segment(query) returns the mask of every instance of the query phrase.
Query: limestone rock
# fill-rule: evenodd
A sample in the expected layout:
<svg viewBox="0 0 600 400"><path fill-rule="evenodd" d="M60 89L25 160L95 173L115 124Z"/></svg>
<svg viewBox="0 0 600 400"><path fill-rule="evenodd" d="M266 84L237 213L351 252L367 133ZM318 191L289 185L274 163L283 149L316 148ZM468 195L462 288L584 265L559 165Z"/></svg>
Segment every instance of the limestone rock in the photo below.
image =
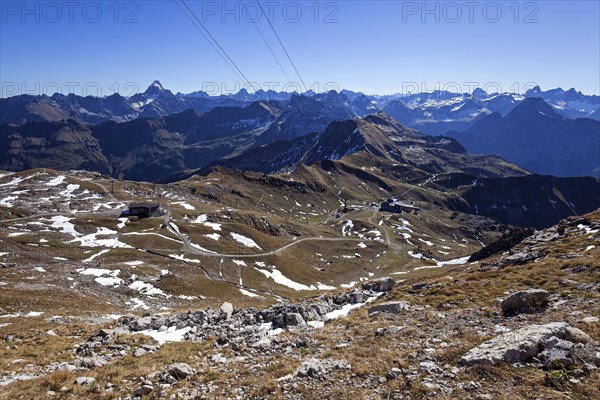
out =
<svg viewBox="0 0 600 400"><path fill-rule="evenodd" d="M543 325L531 325L515 331L506 333L491 339L470 350L460 359L460 363L467 366L479 364L495 364L501 362L516 363L529 361L541 351L545 342L551 337L555 337L559 339L564 339L566 330L569 325L564 322L556 322Z"/></svg>
<svg viewBox="0 0 600 400"><path fill-rule="evenodd" d="M168 374L177 380L185 379L192 375L193 375L194 371L188 364L184 363L177 363L170 365L167 369Z"/></svg>
<svg viewBox="0 0 600 400"><path fill-rule="evenodd" d="M410 309L410 303L402 301L396 302L388 302L380 304L373 306L368 309L368 316L374 316L381 313L399 314L406 310Z"/></svg>
<svg viewBox="0 0 600 400"><path fill-rule="evenodd" d="M546 306L548 303L549 292L539 289L531 289L517 292L511 294L503 300L501 305L502 309L505 314L513 313L517 311L537 309Z"/></svg>

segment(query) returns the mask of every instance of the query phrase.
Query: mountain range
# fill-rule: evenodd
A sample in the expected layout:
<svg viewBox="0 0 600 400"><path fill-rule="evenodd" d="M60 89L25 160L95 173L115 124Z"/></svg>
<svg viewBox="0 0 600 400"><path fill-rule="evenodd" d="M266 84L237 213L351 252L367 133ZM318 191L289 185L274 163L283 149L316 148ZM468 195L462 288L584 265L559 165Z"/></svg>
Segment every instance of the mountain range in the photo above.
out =
<svg viewBox="0 0 600 400"><path fill-rule="evenodd" d="M318 97L344 110L351 117L362 116L383 110L404 125L416 128L428 134L443 134L450 130L464 130L482 116L495 112L506 115L518 104L528 97L541 97L561 114L569 118L597 118L600 107L600 96L583 94L573 89L565 91L561 88L543 91L537 85L522 95L514 93L488 93L478 87L471 93L455 93L443 90L411 94L400 94L380 96L345 90L339 92L331 91L318 94L312 91L303 92L302 97ZM295 92L291 93L259 90L253 93L243 89L236 93L213 96L201 91L186 94L173 92L164 88L159 81L155 81L143 92L126 98L117 93L107 97L79 96L72 94L65 95L57 93L51 96L41 95L21 95L0 99L0 124L39 121L56 121L70 118L82 123L97 124L111 120L117 122L146 117L156 118L191 109L199 113L207 112L217 107L243 107L258 101L280 102L285 104L298 98L299 94Z"/></svg>
<svg viewBox="0 0 600 400"><path fill-rule="evenodd" d="M372 96L346 90L304 94L257 91L253 94L243 90L234 95L210 96L206 93L174 94L155 81L142 93L126 98L116 94L103 98L56 94L50 97L23 95L0 100L0 168L18 170L36 167L90 169L118 178L159 181L217 164L269 173L294 170L298 165L337 159L365 150L378 158L415 166L432 173L445 173L470 170L483 177L512 176L516 170L560 176L599 176L599 149L600 122L589 117L597 117L600 98L571 90L556 89L545 92L536 87L523 96L509 93L491 95L478 88L470 94L460 94L444 91L406 95ZM469 153L488 155L483 158Z"/></svg>

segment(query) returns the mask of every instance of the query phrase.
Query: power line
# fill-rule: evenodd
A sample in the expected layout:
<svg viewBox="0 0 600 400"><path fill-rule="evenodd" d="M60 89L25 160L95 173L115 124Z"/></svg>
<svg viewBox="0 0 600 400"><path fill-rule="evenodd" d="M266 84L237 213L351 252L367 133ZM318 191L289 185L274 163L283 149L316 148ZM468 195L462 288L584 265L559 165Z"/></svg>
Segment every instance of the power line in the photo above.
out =
<svg viewBox="0 0 600 400"><path fill-rule="evenodd" d="M206 27L202 23L195 14L190 8L184 0L177 0L176 2L181 9L191 21L200 33L206 38L209 43L213 48L223 59L238 77L239 79L246 82L248 89L253 87L250 82L237 65L231 58L219 43L212 35ZM204 31L200 30L194 21L190 17L186 11L181 7L180 3L183 4L188 11L195 20L202 28Z"/></svg>
<svg viewBox="0 0 600 400"><path fill-rule="evenodd" d="M300 79L305 89L305 91L309 91L303 79L291 58L286 48L282 42L274 27L265 12L259 0L257 0L257 3L262 12L279 42L289 60L293 67L296 73Z"/></svg>
<svg viewBox="0 0 600 400"><path fill-rule="evenodd" d="M274 52L272 48L267 41L262 32L255 21L252 21L256 29L275 60L288 81L288 83L291 83L291 79L290 79L275 53ZM244 10L247 14L247 9L245 3L242 1L240 1L243 7L244 7Z"/></svg>

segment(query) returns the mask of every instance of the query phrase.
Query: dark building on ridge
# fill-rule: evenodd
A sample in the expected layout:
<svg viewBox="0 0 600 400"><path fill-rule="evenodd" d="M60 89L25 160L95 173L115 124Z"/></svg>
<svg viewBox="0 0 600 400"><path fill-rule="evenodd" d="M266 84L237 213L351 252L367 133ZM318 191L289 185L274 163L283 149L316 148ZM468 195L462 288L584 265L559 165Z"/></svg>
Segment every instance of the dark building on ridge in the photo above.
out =
<svg viewBox="0 0 600 400"><path fill-rule="evenodd" d="M127 216L132 217L136 216L141 219L142 218L157 217L161 215L160 204L150 203L130 203L128 207L128 212Z"/></svg>

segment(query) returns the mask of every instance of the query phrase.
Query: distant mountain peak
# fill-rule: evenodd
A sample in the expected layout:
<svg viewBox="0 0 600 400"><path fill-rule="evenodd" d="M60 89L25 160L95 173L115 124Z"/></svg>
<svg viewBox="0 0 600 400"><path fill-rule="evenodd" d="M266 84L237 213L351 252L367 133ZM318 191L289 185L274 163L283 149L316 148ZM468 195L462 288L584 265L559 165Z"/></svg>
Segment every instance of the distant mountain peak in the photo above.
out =
<svg viewBox="0 0 600 400"><path fill-rule="evenodd" d="M472 93L472 98L475 99L482 99L488 97L488 93L484 90L480 88L475 88Z"/></svg>
<svg viewBox="0 0 600 400"><path fill-rule="evenodd" d="M154 95L166 92L166 91L162 85L159 80L155 80L152 84L151 83L144 93L147 95Z"/></svg>
<svg viewBox="0 0 600 400"><path fill-rule="evenodd" d="M529 97L532 96L539 95L537 94L541 93L541 89L539 85L536 85L535 87L526 91L525 96Z"/></svg>
<svg viewBox="0 0 600 400"><path fill-rule="evenodd" d="M149 87L156 88L160 90L164 90L164 88L160 82L159 80L155 80Z"/></svg>
<svg viewBox="0 0 600 400"><path fill-rule="evenodd" d="M551 105L546 102L540 97L527 97L511 111L508 115L510 116L525 115L540 114L551 117L556 117L563 118Z"/></svg>

